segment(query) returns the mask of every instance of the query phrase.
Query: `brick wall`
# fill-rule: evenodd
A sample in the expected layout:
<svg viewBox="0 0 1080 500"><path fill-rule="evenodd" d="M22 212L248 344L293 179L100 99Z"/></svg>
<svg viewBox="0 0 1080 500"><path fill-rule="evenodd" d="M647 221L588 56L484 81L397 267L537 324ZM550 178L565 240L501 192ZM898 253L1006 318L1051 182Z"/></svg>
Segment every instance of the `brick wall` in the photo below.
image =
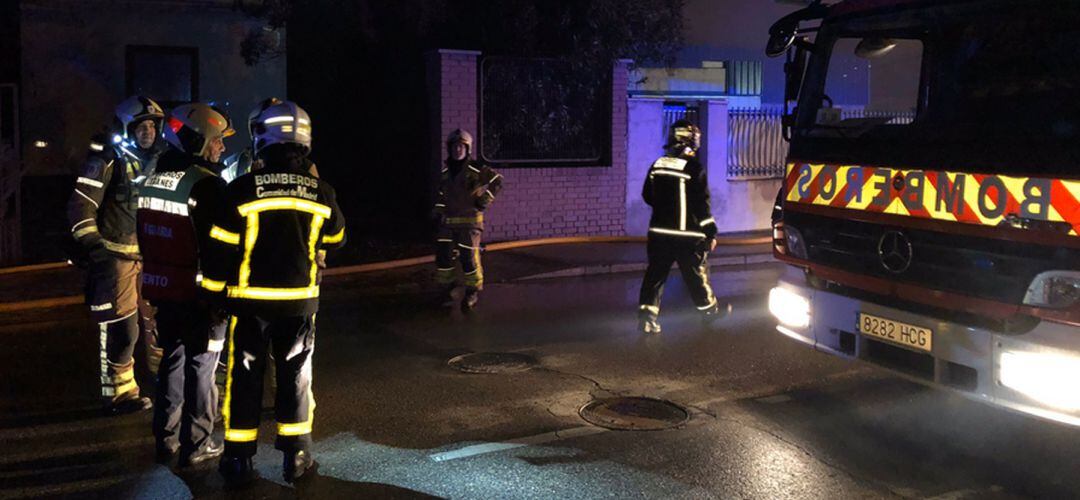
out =
<svg viewBox="0 0 1080 500"><path fill-rule="evenodd" d="M504 189L485 216L485 240L497 241L564 236L624 235L626 215L627 147L627 61L619 61L613 66L612 93L611 164L592 167L540 168L505 167L498 170L504 177ZM429 55L428 69L437 72L429 77L429 82L440 86L438 91L429 91L436 99L432 106L432 118L440 135L433 138L433 172L437 172L445 153L442 141L449 132L459 127L471 131L481 141L477 129L479 109L478 66L480 54L473 52L440 50Z"/></svg>

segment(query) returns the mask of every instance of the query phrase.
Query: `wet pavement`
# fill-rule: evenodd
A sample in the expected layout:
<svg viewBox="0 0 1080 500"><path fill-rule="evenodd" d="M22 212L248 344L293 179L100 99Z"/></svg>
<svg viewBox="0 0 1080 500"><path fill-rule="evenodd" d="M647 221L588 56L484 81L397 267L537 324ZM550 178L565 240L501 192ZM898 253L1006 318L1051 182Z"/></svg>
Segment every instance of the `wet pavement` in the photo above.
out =
<svg viewBox="0 0 1080 500"><path fill-rule="evenodd" d="M272 449L273 415L266 413L256 463L261 477L247 489L226 492L211 463L189 470L154 465L149 414L103 418L95 410L96 338L77 305L5 316L0 367L0 498L60 495L150 498L228 497L477 498L973 498L1066 497L1080 495L1080 430L1016 415L906 381L883 371L813 352L773 331L764 298L780 272L779 264L755 264L713 269L712 279L718 295L734 303L735 313L709 328L701 325L676 273L672 273L662 311L663 335L646 337L634 332L638 273L602 274L550 279L521 279L562 269L606 264L595 245L583 253L594 260L570 259L555 246L517 259L490 253L489 281L476 314L441 308L425 283L431 271L415 267L326 280L315 357L315 455L321 466L315 476L293 488L280 481L281 454ZM667 400L690 412L689 421L670 429L644 432L610 430L584 421L578 411L595 398L642 397ZM515 353L535 358L537 366L489 373L463 373L447 363L469 353ZM625 258L616 262L633 263L633 248L624 247Z"/></svg>

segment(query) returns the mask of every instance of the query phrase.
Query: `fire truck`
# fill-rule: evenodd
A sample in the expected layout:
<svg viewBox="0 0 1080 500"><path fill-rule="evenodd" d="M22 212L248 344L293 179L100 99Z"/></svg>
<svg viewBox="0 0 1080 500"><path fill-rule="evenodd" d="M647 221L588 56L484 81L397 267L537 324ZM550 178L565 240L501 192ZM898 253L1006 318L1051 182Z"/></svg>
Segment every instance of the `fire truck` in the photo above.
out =
<svg viewBox="0 0 1080 500"><path fill-rule="evenodd" d="M770 30L767 55L786 58L783 131L790 144L783 183L773 215L774 254L786 267L767 303L780 332L825 353L875 364L931 386L952 390L979 401L1072 425L1080 425L1080 30L1080 2L1066 0L848 0L828 5L818 0L776 22ZM854 76L867 91L857 106L845 106L836 93L849 92Z"/></svg>

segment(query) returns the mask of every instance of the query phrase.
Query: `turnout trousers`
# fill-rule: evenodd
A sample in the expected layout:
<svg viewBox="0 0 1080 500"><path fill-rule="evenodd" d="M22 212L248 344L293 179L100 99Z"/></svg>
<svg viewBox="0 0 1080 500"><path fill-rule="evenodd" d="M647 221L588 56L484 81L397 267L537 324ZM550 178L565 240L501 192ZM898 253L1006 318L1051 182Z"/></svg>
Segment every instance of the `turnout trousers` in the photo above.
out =
<svg viewBox="0 0 1080 500"><path fill-rule="evenodd" d="M146 348L148 370L152 375L160 358L160 351L156 345L156 329L153 308L141 298L140 274L142 266L140 261L112 257L89 264L85 294L91 317L98 325L101 396L104 405L113 404L140 397L140 388L135 379L134 353L141 330Z"/></svg>
<svg viewBox="0 0 1080 500"><path fill-rule="evenodd" d="M311 435L315 404L312 391L312 357L314 348L315 326L315 315L277 318L254 315L238 315L230 319L228 335L228 355L225 399L222 410L225 433L225 455L232 457L250 457L255 455L262 402L264 370L269 363L271 351L277 382L275 392L276 448L286 452L309 450L311 445Z"/></svg>
<svg viewBox="0 0 1080 500"><path fill-rule="evenodd" d="M190 454L204 447L210 438L217 412L218 391L215 384L214 374L223 345L226 323L213 318L208 307L197 302L186 303L164 302L158 304L157 317L160 321L159 340L163 355L157 376L157 390L154 408L153 431L158 443L170 447L178 443L182 453Z"/></svg>
<svg viewBox="0 0 1080 500"><path fill-rule="evenodd" d="M454 227L442 226L438 231L436 247L436 282L441 285L453 285L457 280L455 260L456 256L461 265L462 283L467 289L478 291L483 289L483 270L480 255L480 249L482 234L482 230L478 228L466 227Z"/></svg>
<svg viewBox="0 0 1080 500"><path fill-rule="evenodd" d="M641 287L639 301L641 311L655 316L659 314L663 290L672 264L677 263L684 281L688 288L691 297L698 310L704 311L715 305L716 301L709 282L708 252L701 245L702 239L660 236L649 234L647 245L648 266Z"/></svg>

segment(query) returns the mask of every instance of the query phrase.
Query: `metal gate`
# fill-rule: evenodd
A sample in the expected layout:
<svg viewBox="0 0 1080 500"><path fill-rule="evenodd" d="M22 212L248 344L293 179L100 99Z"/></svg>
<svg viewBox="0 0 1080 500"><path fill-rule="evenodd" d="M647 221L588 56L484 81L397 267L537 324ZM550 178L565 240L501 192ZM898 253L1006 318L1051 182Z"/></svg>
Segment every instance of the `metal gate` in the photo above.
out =
<svg viewBox="0 0 1080 500"><path fill-rule="evenodd" d="M0 264L8 264L21 260L21 208L20 187L25 168L21 161L19 146L18 99L18 90L15 84L0 83Z"/></svg>

